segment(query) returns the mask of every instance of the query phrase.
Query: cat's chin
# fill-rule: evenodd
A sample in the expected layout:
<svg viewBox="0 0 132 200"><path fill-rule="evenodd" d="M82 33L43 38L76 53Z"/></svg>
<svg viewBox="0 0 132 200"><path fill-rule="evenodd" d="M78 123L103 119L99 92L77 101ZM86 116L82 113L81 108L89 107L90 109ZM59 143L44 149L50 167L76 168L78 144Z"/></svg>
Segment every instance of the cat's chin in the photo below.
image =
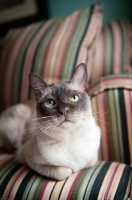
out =
<svg viewBox="0 0 132 200"><path fill-rule="evenodd" d="M69 120L64 120L59 126L60 128L67 129L71 129L73 125L73 122Z"/></svg>

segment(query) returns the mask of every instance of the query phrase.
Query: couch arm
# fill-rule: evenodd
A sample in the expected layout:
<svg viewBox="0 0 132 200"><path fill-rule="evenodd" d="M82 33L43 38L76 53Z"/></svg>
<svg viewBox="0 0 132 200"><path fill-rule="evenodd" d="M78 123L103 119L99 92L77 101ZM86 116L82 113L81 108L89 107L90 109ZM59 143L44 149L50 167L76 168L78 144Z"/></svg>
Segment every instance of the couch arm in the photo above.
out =
<svg viewBox="0 0 132 200"><path fill-rule="evenodd" d="M83 170L71 175L70 177L65 180L61 181L56 181L43 177L35 172L28 168L28 166L19 164L13 160L13 156L6 154L0 154L0 168L1 180L0 199L27 199L41 200L42 199L51 199L55 200L60 199L79 199L77 200L86 199L92 200L101 199L113 199L117 200L122 199L126 199L130 196L131 174L131 167L124 164L120 164L116 162L99 162L94 166L90 168Z"/></svg>

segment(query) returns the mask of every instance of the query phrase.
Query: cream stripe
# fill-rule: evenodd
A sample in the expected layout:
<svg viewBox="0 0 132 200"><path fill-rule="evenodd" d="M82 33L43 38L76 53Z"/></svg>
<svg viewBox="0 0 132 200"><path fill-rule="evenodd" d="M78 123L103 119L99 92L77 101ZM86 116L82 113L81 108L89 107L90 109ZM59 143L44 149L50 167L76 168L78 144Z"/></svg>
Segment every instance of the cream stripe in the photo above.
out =
<svg viewBox="0 0 132 200"><path fill-rule="evenodd" d="M115 74L120 73L121 69L121 59L122 53L121 51L123 47L121 45L122 39L120 33L119 24L118 26L117 22L113 21L111 24L111 26L113 30L114 41L112 42L114 42L113 46L114 44L114 48L113 51L114 49L113 55L114 53L113 63L113 67L112 65L113 69L113 73Z"/></svg>
<svg viewBox="0 0 132 200"><path fill-rule="evenodd" d="M9 196L9 199L14 199L20 185L23 180L27 174L28 174L29 170L28 168L23 169L25 170L19 175L21 176L18 176L16 181L14 182L12 186L14 187L11 189L11 192Z"/></svg>
<svg viewBox="0 0 132 200"><path fill-rule="evenodd" d="M11 81L14 76L14 70L16 67L16 60L20 49L22 44L26 37L32 29L35 26L31 25L24 31L23 31L21 35L17 39L14 44L13 49L12 47L13 54L12 52L10 53L10 57L8 59L7 68L8 70L6 72L6 77L5 77L8 81L5 82L6 94L5 102L6 106L9 106L11 104L12 98L11 100L12 92L13 92L11 87L12 82Z"/></svg>
<svg viewBox="0 0 132 200"><path fill-rule="evenodd" d="M118 164L116 163L112 163L107 172L105 176L101 187L99 193L97 200L104 200L104 198L107 188L110 183L109 181L110 181L114 171L115 171L115 167L116 168Z"/></svg>
<svg viewBox="0 0 132 200"><path fill-rule="evenodd" d="M67 180L65 185L62 191L60 198L60 200L67 200L67 198L69 194L69 192L72 186L74 181L78 175L79 172L72 174Z"/></svg>
<svg viewBox="0 0 132 200"><path fill-rule="evenodd" d="M113 200L117 190L119 184L124 170L125 166L124 164L120 164L112 181L112 183L108 194L108 198L109 200Z"/></svg>
<svg viewBox="0 0 132 200"><path fill-rule="evenodd" d="M50 70L48 70L48 74L47 74L49 82L50 83L52 83L53 79L54 72L55 68L54 68L56 61L57 63L58 55L60 50L60 46L61 46L64 39L65 39L65 35L67 31L68 27L69 29L69 25L71 22L71 17L67 17L66 21L65 22L60 30L58 34L59 34L59 37L56 39L55 44L56 45L53 45L52 51L51 55L52 53L52 60L50 57L49 62L47 65L48 66L50 66Z"/></svg>
<svg viewBox="0 0 132 200"><path fill-rule="evenodd" d="M43 37L44 33L47 29L53 22L53 20L48 21L42 28L41 26L41 28L37 33L31 42L30 46L28 47L26 55L24 64L23 68L22 81L21 98L21 102L22 102L28 99L28 94L29 84L28 75L32 70L32 63L34 56L37 46L40 41L41 38ZM38 64L37 66L37 70L35 67L34 73L39 71L40 73L40 74L37 75L41 75L41 67L40 69L41 65ZM38 25L40 24L36 24L36 29L38 29ZM25 78L26 77L28 78Z"/></svg>
<svg viewBox="0 0 132 200"><path fill-rule="evenodd" d="M45 189L44 193L42 197L42 200L49 200L50 195L56 182L51 180L47 185Z"/></svg>
<svg viewBox="0 0 132 200"><path fill-rule="evenodd" d="M65 180L61 181L58 181L56 184L50 199L51 200L59 199L59 196L62 188L65 182Z"/></svg>
<svg viewBox="0 0 132 200"><path fill-rule="evenodd" d="M88 185L84 199L86 200L89 199L89 198L91 191L92 188L96 178L104 164L106 163L104 162L98 162L97 165L96 165L89 169L87 176L85 176L85 178L82 184L84 185L82 185L86 190L87 183ZM81 200L82 193L83 195L85 191L84 190L80 190L84 188L80 188L77 199L80 200ZM91 175L89 178L89 174ZM89 181L89 185L88 183Z"/></svg>

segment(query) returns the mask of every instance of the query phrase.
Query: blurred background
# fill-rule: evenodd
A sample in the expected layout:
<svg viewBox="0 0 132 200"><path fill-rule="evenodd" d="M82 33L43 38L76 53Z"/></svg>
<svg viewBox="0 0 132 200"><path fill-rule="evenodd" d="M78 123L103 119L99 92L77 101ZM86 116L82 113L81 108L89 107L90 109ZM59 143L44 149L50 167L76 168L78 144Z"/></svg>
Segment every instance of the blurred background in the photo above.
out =
<svg viewBox="0 0 132 200"><path fill-rule="evenodd" d="M21 27L40 20L53 18L56 17L65 16L73 12L78 9L90 6L93 3L97 1L93 0L0 0L0 37L4 37L4 36L8 30L9 29L13 27ZM103 6L104 18L104 25L108 22L113 19L126 18L132 19L132 0L100 0Z"/></svg>

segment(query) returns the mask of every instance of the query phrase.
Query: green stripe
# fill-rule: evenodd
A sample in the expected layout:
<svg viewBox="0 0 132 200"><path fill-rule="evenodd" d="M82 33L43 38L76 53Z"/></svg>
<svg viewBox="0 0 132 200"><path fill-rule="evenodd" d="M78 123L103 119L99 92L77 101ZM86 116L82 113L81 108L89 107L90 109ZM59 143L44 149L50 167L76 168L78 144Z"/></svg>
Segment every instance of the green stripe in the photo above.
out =
<svg viewBox="0 0 132 200"><path fill-rule="evenodd" d="M17 59L17 61L14 74L14 80L13 89L14 93L13 94L14 98L13 102L16 103L20 102L21 86L23 71L24 67L27 67L25 66L24 65L25 58L28 50L28 48L30 44L33 40L36 35L42 26L42 22L40 22L36 24L28 34L28 35L25 40L20 51L19 56ZM29 77L24 77L27 78Z"/></svg>
<svg viewBox="0 0 132 200"><path fill-rule="evenodd" d="M113 65L113 61L112 63L113 59L113 47L114 43L113 38L111 27L112 26L108 25L104 27L104 31L105 43L105 61L104 65L105 69L104 68L105 72L105 75L111 74L112 73Z"/></svg>
<svg viewBox="0 0 132 200"><path fill-rule="evenodd" d="M14 161L15 160L10 160L12 161L9 161L5 164L4 165L1 169L0 167L0 182L1 184L10 171L11 170L13 169L16 164Z"/></svg>
<svg viewBox="0 0 132 200"><path fill-rule="evenodd" d="M36 200L39 196L42 188L44 184L44 183L48 180L43 177L39 177L40 179L39 183L38 184L34 195L33 200Z"/></svg>
<svg viewBox="0 0 132 200"><path fill-rule="evenodd" d="M60 22L61 24L62 19L60 19L55 21L54 21L46 31L45 33L40 40L37 46L34 57L32 67L32 72L34 72L34 73L39 75L40 77L42 72L43 66L43 64L46 52L51 39L53 36L59 24ZM29 89L29 93L28 98L30 99L34 98L34 95L30 87ZM44 81L48 82L48 76L47 74L47 79ZM50 66L45 66L46 68Z"/></svg>
<svg viewBox="0 0 132 200"><path fill-rule="evenodd" d="M32 183L35 179L36 178L36 174L30 170L26 176L24 178L19 187L15 197L15 200L18 200L21 195L21 199L26 200L30 189L32 187Z"/></svg>
<svg viewBox="0 0 132 200"><path fill-rule="evenodd" d="M78 199L80 188L80 187L82 184L85 178L88 173L89 169L86 169L81 175L78 180L74 189L71 199L74 199L72 200L77 199Z"/></svg>
<svg viewBox="0 0 132 200"><path fill-rule="evenodd" d="M89 195L87 199L86 197L85 199L94 200L92 199L97 199L98 195L99 195L100 189L104 180L105 176L106 176L107 172L109 169L111 165L111 162L103 162L102 164L101 162L99 168L97 172L96 179L94 179L94 182L93 182L91 190Z"/></svg>
<svg viewBox="0 0 132 200"><path fill-rule="evenodd" d="M82 37L84 37L84 33L86 33L86 29L88 26L87 22L88 22L90 14L90 9L88 8L84 10L83 10L78 20L75 28L71 38L68 44L65 55L64 62L62 69L61 78L61 82L62 82L66 81L70 79L73 71L73 68L75 68L74 64L78 48L79 48L80 45L81 47L80 42L82 41Z"/></svg>
<svg viewBox="0 0 132 200"><path fill-rule="evenodd" d="M15 172L23 165L19 164L14 163L16 164L9 169L11 170L8 170L5 177L4 178L0 187L0 197L2 197L5 189L6 189L7 185L7 182L8 184L10 180L15 173Z"/></svg>
<svg viewBox="0 0 132 200"><path fill-rule="evenodd" d="M116 193L114 197L114 200L118 200L119 199L124 200L128 199L128 198L130 195L130 188L132 176L131 168L130 166L126 166L124 170L123 171L118 187Z"/></svg>
<svg viewBox="0 0 132 200"><path fill-rule="evenodd" d="M28 200L36 200L37 199L36 195L36 191L38 191L38 187L40 191L40 185L42 177L41 176L37 176L35 180L33 181L28 194L27 199ZM43 181L44 183L44 178ZM24 200L24 198L22 199Z"/></svg>
<svg viewBox="0 0 132 200"><path fill-rule="evenodd" d="M96 165L89 169L93 169L92 174L91 172L91 177L89 181L89 183L87 187L87 191L86 189L84 197L85 200L90 199L91 195L91 191L93 187L94 183L95 185L95 181L97 177L97 176L99 173L102 167L104 166L105 162L98 162Z"/></svg>
<svg viewBox="0 0 132 200"><path fill-rule="evenodd" d="M116 114L116 122L115 126L117 127L117 132L114 133L118 136L116 137L118 137L116 142L116 144L118 140L119 155L119 158L117 160L121 161L119 162L124 162L124 148L123 144L122 140L123 142L122 134L121 119L121 114L118 99L119 101L118 89L115 89L114 91L114 95L115 101L114 99L115 107L115 111L113 114L114 116L114 113Z"/></svg>
<svg viewBox="0 0 132 200"><path fill-rule="evenodd" d="M130 164L130 153L129 149L128 134L128 130L126 120L127 119L126 116L125 103L124 98L124 94L123 90L119 89L118 88L119 96L119 104L121 112L121 117L122 133L123 141L124 151L125 157L123 158L125 158L124 162L127 164Z"/></svg>

